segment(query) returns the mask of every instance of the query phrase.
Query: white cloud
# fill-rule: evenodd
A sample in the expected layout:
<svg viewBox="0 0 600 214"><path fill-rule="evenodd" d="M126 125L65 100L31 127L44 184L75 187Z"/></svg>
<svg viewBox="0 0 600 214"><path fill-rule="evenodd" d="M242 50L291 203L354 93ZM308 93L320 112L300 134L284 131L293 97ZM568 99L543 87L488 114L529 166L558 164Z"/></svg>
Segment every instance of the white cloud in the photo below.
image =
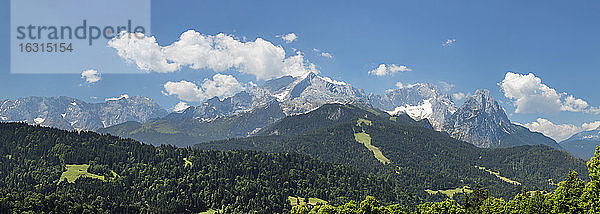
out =
<svg viewBox="0 0 600 214"><path fill-rule="evenodd" d="M406 84L405 84L401 82L397 82L395 85L398 89L413 88L413 87L423 85L423 83Z"/></svg>
<svg viewBox="0 0 600 214"><path fill-rule="evenodd" d="M584 131L594 130L600 126L600 121L591 122L582 124L581 126L577 126L572 124L555 124L548 120L541 118L536 119L538 120L528 123L522 125L526 127L532 131L541 133L559 142L567 139L573 135L578 133Z"/></svg>
<svg viewBox="0 0 600 214"><path fill-rule="evenodd" d="M181 100L193 102L199 102L210 98L217 97L221 98L233 96L237 92L244 90L244 86L238 82L236 78L230 75L215 74L212 80L206 78L200 86L199 86L194 83L183 80L178 82L172 82L170 81L164 84L164 94L169 95L176 95Z"/></svg>
<svg viewBox="0 0 600 214"><path fill-rule="evenodd" d="M562 111L577 112L582 112L600 114L597 107L590 107L586 101L574 97L564 92L563 93L559 93L554 89L542 83L540 78L531 73L525 75L507 72L504 79L499 84L503 91L505 96L511 100L516 107L515 113L550 113Z"/></svg>
<svg viewBox="0 0 600 214"><path fill-rule="evenodd" d="M333 58L333 55L327 52L323 52L320 54L323 58L324 57L331 59Z"/></svg>
<svg viewBox="0 0 600 214"><path fill-rule="evenodd" d="M164 51L164 47L159 46L154 36L150 37L147 37L140 33L120 33L119 36L114 38L108 42L108 46L116 49L119 56L125 59L129 62L135 63L139 69L146 71L152 71L162 73L172 72L180 69L180 64L169 62L167 56Z"/></svg>
<svg viewBox="0 0 600 214"><path fill-rule="evenodd" d="M176 112L180 113L184 111L185 110L190 107L186 102L180 101L180 102L176 104L173 108L173 111Z"/></svg>
<svg viewBox="0 0 600 214"><path fill-rule="evenodd" d="M393 74L397 72L405 72L412 71L412 69L408 68L409 67L403 65L389 64L380 64L377 68L370 71L369 70L369 74L378 76L382 76L389 75Z"/></svg>
<svg viewBox="0 0 600 214"><path fill-rule="evenodd" d="M123 94L119 97L106 98L105 101L116 101L124 98L127 99L129 98L129 95L127 94Z"/></svg>
<svg viewBox="0 0 600 214"><path fill-rule="evenodd" d="M581 99L574 98L572 95L568 95L565 99L561 110L575 112L580 112L585 111L588 106L589 106L587 102Z"/></svg>
<svg viewBox="0 0 600 214"><path fill-rule="evenodd" d="M313 51L317 53L320 56L331 59L333 58L333 55L330 53L324 51L318 50L320 49L313 48Z"/></svg>
<svg viewBox="0 0 600 214"><path fill-rule="evenodd" d="M582 129L585 131L591 130L595 130L599 128L600 126L600 121L595 121L593 122L587 123L583 123L582 125Z"/></svg>
<svg viewBox="0 0 600 214"><path fill-rule="evenodd" d="M231 69L235 69L240 72L253 75L262 80L289 75L296 77L301 76L309 72L318 72L313 64L306 62L301 52L296 52L296 55L286 57L286 52L281 46L277 46L259 37L254 41L245 42L237 40L231 36L223 34L211 35L204 35L192 30L181 33L179 40L167 46L160 46L153 37L147 37L140 39L129 37L127 33L122 34L120 38L115 38L109 42L109 46L115 48L120 56L130 62L135 62L139 69L149 71L164 73L177 71L186 65L193 69L206 69L221 72Z"/></svg>
<svg viewBox="0 0 600 214"><path fill-rule="evenodd" d="M448 39L442 43L442 47L452 46L456 41L456 39Z"/></svg>
<svg viewBox="0 0 600 214"><path fill-rule="evenodd" d="M452 94L452 97L456 100L460 100L464 99L466 95L464 93L460 92Z"/></svg>
<svg viewBox="0 0 600 214"><path fill-rule="evenodd" d="M100 74L97 70L89 69L90 70L86 70L81 73L81 78L85 80L88 83L95 83L101 80L102 78Z"/></svg>
<svg viewBox="0 0 600 214"><path fill-rule="evenodd" d="M442 88L443 91L447 92L451 90L455 87L455 85L444 81L438 81L438 82Z"/></svg>
<svg viewBox="0 0 600 214"><path fill-rule="evenodd" d="M401 89L405 87L403 83L402 82L398 82L394 85L398 88Z"/></svg>
<svg viewBox="0 0 600 214"><path fill-rule="evenodd" d="M282 35L277 36L281 38L287 43L290 43L295 41L296 39L297 41L298 36L294 33L288 33L290 34Z"/></svg>

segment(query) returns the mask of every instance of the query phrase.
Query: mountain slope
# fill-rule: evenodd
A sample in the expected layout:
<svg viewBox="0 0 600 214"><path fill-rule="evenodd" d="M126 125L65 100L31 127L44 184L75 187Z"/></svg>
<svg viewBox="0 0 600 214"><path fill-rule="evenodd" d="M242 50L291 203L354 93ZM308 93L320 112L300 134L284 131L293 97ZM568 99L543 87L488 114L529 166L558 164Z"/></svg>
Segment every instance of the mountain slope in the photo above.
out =
<svg viewBox="0 0 600 214"><path fill-rule="evenodd" d="M566 151L575 156L587 160L591 158L594 154L596 147L600 145L600 127L599 129L588 131L581 132L576 134L568 139L559 143Z"/></svg>
<svg viewBox="0 0 600 214"><path fill-rule="evenodd" d="M371 94L369 97L369 103L374 107L385 111L393 115L401 113L409 114L413 119L417 120L428 119L428 120L436 130L441 130L445 120L456 110L456 108L450 96L441 92L438 87L427 83L418 83L406 86L397 89L391 90L384 94L375 95Z"/></svg>
<svg viewBox="0 0 600 214"><path fill-rule="evenodd" d="M229 152L205 151L167 146L156 147L139 143L133 140L87 132L73 132L18 123L0 123L0 206L0 210L18 213L30 212L37 213L105 213L199 213L210 208L220 210L225 213L285 213L292 209L287 196L320 198L336 206L352 200L358 201L369 195L380 198L386 204L394 202L415 203L424 199L411 196L403 189L383 177L359 171L348 166L323 162L295 153L265 153L250 151L235 151ZM84 174L76 177L69 173L67 165L81 168L75 174Z"/></svg>
<svg viewBox="0 0 600 214"><path fill-rule="evenodd" d="M128 121L133 121L144 122L153 118L159 118L164 116L168 113L149 98L138 96L130 97L126 96L121 98L108 100L103 103L89 103L73 98L61 96L62 97L31 97L0 101L0 121L16 121L59 128L67 130L93 130L118 124Z"/></svg>
<svg viewBox="0 0 600 214"><path fill-rule="evenodd" d="M560 148L559 144L541 134L531 132L527 129L511 122L500 105L485 90L479 90L457 109L450 96L445 94L434 85L418 83L391 90L379 95L368 94L346 83L319 76L314 73L309 73L304 76L295 78L287 76L267 81L261 86L251 85L246 90L224 99L212 98L197 106L191 107L182 112L172 113L163 118L140 124L130 123L99 130L103 133L109 133L123 137L130 137L153 145L166 144L185 146L200 142L237 137L245 137L255 134L265 127L286 116L304 114L329 103L349 103L377 108L393 115L407 115L415 120L430 124L435 130L448 132L454 138L468 142L480 147L489 148L544 144L556 148ZM260 110L269 105L269 111Z"/></svg>
<svg viewBox="0 0 600 214"><path fill-rule="evenodd" d="M491 96L487 90L477 90L471 97L467 98L462 106L445 121L443 129L453 137L473 144L479 147L486 148L508 147L524 145L534 145L541 144L550 146L554 148L562 148L555 141L539 133L535 133L530 131L524 127L514 124L509 120L503 109Z"/></svg>
<svg viewBox="0 0 600 214"><path fill-rule="evenodd" d="M264 106L254 108L248 112L241 113L227 116L217 116L208 119L202 116L190 117L190 115L195 115L197 108L189 108L181 113L172 113L163 118L149 121L145 123L141 123L129 122L98 130L99 133L108 133L119 136L135 139L147 143L155 145L168 144L181 147L190 146L194 144L207 141L237 137L245 137L256 133L263 127L273 123L279 119L285 117L278 101L272 101Z"/></svg>
<svg viewBox="0 0 600 214"><path fill-rule="evenodd" d="M450 138L446 133L434 131L431 127L412 120L408 122L398 120L381 111L351 105L327 104L307 114L287 117L266 128L257 137L239 138L197 144L196 148L219 150L230 150L247 149L271 152L298 152L326 161L346 164L366 172L382 174L395 182L404 186L413 194L419 197L427 197L425 190L451 189L474 185L478 183L489 187L493 193L506 197L511 197L520 190L521 186L505 182L479 167L491 170L534 189L549 190L554 188L548 179L558 180L571 169L575 169L585 176L585 165L583 161L572 157L565 152L545 146L526 146L516 147L511 150L503 149L499 150L478 148L471 144ZM520 157L512 159L502 159L508 156Z"/></svg>

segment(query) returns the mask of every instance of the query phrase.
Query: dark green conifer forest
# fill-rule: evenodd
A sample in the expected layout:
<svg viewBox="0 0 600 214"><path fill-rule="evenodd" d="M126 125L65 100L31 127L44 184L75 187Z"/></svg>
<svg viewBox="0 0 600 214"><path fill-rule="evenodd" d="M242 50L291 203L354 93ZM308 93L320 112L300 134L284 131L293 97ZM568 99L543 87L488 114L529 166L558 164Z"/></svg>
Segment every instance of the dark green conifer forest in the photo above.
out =
<svg viewBox="0 0 600 214"><path fill-rule="evenodd" d="M386 174L384 169L373 171L360 170L346 164L324 162L304 154L289 152L267 152L243 150L219 151L210 151L193 148L178 148L171 146L151 146L133 140L89 132L72 132L20 123L0 123L0 210L4 213L165 213L201 213L209 210L224 213L598 213L600 205L600 150L587 164L590 179L583 180L572 170L554 191L543 192L526 189L523 185L514 198L494 197L485 185L472 187L473 193L461 194L450 199L441 194L412 194L415 188L409 186L403 187L395 184L398 180ZM312 203L293 206L288 197L314 198L323 199L326 203Z"/></svg>

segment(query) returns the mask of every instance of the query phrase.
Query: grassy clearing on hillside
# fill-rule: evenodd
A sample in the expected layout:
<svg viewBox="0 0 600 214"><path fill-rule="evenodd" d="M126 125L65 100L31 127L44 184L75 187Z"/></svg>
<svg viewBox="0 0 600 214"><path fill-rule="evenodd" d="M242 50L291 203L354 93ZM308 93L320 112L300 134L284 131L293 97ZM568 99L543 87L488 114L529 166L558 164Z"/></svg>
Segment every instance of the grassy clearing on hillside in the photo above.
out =
<svg viewBox="0 0 600 214"><path fill-rule="evenodd" d="M148 130L153 130L159 133L166 134L176 134L181 132L177 130L177 129L167 122L163 121L153 121L155 122L146 123L142 125L143 126L131 132L131 134L134 134Z"/></svg>
<svg viewBox="0 0 600 214"><path fill-rule="evenodd" d="M78 178L81 177L88 177L96 179L105 180L104 176L97 175L87 172L89 165L87 164L75 165L71 165L67 164L66 167L67 167L67 171L63 172L59 180L59 182L61 182L65 179L67 179L67 182L72 183Z"/></svg>
<svg viewBox="0 0 600 214"><path fill-rule="evenodd" d="M202 212L199 213L201 214L218 214L219 212L219 210L209 209L209 210Z"/></svg>
<svg viewBox="0 0 600 214"><path fill-rule="evenodd" d="M193 165L194 164L187 159L189 158L183 158L184 162L185 160L184 166L188 166L192 167Z"/></svg>
<svg viewBox="0 0 600 214"><path fill-rule="evenodd" d="M308 203L305 202L305 198L300 197L296 197L288 196L288 200L290 203L290 204L292 207L298 205L298 204L298 200L300 202L299 204L302 205L311 204L309 205L323 204L327 204L328 202L324 200L317 198L308 198Z"/></svg>
<svg viewBox="0 0 600 214"><path fill-rule="evenodd" d="M389 118L390 120L396 122L397 118L398 117L393 116Z"/></svg>
<svg viewBox="0 0 600 214"><path fill-rule="evenodd" d="M521 185L521 183L516 181L511 180L505 177L502 176L501 177L499 172L495 172L487 169L485 167L475 166L477 168L481 170L483 170L501 179L501 180L514 185Z"/></svg>
<svg viewBox="0 0 600 214"><path fill-rule="evenodd" d="M383 155L379 148L376 147L371 144L371 139L370 135L366 133L364 131L360 133L354 133L355 139L355 140L364 145L371 151L372 151L376 159L380 161L381 163L386 164L390 163L390 160Z"/></svg>
<svg viewBox="0 0 600 214"><path fill-rule="evenodd" d="M441 193L445 195L451 199L453 198L454 194L461 193L466 194L474 192L469 188L471 187L468 186L464 186L460 188L441 190L430 190L428 189L424 191L428 193L433 195L439 193Z"/></svg>
<svg viewBox="0 0 600 214"><path fill-rule="evenodd" d="M372 121L366 119L360 118L357 121L357 125L361 127L362 127L362 124L366 124L366 125L370 126L372 125Z"/></svg>

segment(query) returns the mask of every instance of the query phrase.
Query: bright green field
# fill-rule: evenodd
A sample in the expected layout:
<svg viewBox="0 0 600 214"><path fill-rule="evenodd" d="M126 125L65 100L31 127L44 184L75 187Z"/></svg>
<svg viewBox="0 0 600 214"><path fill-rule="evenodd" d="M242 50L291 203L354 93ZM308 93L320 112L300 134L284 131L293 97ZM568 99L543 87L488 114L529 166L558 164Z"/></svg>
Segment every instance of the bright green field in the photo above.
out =
<svg viewBox="0 0 600 214"><path fill-rule="evenodd" d="M371 151L372 151L376 159L380 161L381 163L385 164L390 163L390 160L383 155L379 148L376 147L371 144L371 139L370 135L366 133L364 131L360 133L355 133L354 132L355 140L364 145Z"/></svg>
<svg viewBox="0 0 600 214"><path fill-rule="evenodd" d="M183 166L188 166L192 167L193 165L193 163L192 162L187 159L189 158L183 158L184 162L185 160L185 165Z"/></svg>
<svg viewBox="0 0 600 214"><path fill-rule="evenodd" d="M305 201L304 203L304 198L298 197L296 197L288 196L288 200L292 206L298 205L298 200L300 201L300 205L306 205ZM318 203L323 204L327 204L328 202L324 200L317 198L308 198L309 202L307 203L311 205L315 205Z"/></svg>
<svg viewBox="0 0 600 214"><path fill-rule="evenodd" d="M461 193L465 193L465 194L474 192L470 189L470 187L469 186L465 186L461 188L450 189L444 190L428 190L430 189L424 190L428 193L433 195L439 193L441 193L447 196L452 199L454 195L454 194Z"/></svg>
<svg viewBox="0 0 600 214"><path fill-rule="evenodd" d="M66 167L67 167L67 171L63 172L59 180L59 182L63 181L66 178L68 182L73 183L77 178L82 177L88 177L96 179L105 180L104 176L97 175L87 172L89 165L87 164L75 165L71 165L67 164Z"/></svg>
<svg viewBox="0 0 600 214"><path fill-rule="evenodd" d="M362 127L362 124L366 124L366 125L370 126L372 125L372 121L366 119L360 118L357 121L357 125Z"/></svg>
<svg viewBox="0 0 600 214"><path fill-rule="evenodd" d="M219 213L218 210L210 209L204 212L200 212L200 214L215 214Z"/></svg>
<svg viewBox="0 0 600 214"><path fill-rule="evenodd" d="M516 185L521 185L521 183L516 181L511 180L508 178L502 176L501 177L499 172L495 172L487 169L484 167L474 166L477 168L481 170L483 170L493 175L494 175L503 181L504 181L511 184Z"/></svg>

